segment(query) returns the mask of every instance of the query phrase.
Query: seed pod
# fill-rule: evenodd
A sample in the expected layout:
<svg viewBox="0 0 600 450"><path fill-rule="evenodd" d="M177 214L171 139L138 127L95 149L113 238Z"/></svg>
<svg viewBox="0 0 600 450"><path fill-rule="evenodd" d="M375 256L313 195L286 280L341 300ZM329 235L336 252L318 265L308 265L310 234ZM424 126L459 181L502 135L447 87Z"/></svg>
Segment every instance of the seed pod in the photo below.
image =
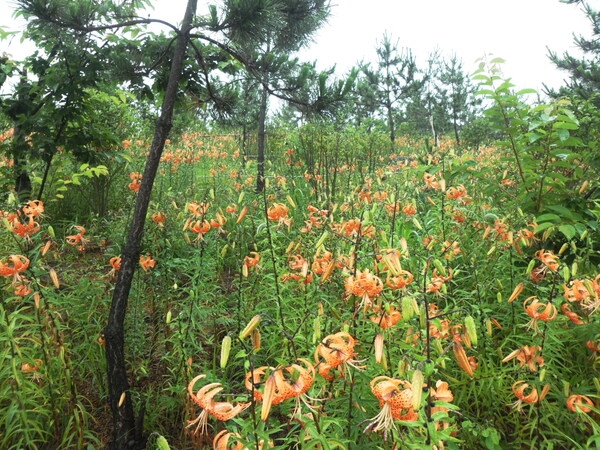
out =
<svg viewBox="0 0 600 450"><path fill-rule="evenodd" d="M241 331L239 336L241 340L243 340L249 336L255 328L257 328L261 321L261 316L262 315L258 314L253 317L242 331Z"/></svg>
<svg viewBox="0 0 600 450"><path fill-rule="evenodd" d="M240 212L240 213L236 221L236 224L238 224L243 220L246 215L248 211L248 207L246 206L244 206Z"/></svg>
<svg viewBox="0 0 600 450"><path fill-rule="evenodd" d="M415 312L414 304L415 300L411 297L406 296L402 298L401 305L402 316L403 320L409 320L416 314L414 313L418 311L418 306Z"/></svg>
<svg viewBox="0 0 600 450"><path fill-rule="evenodd" d="M257 328L252 331L251 336L251 340L253 348L256 351L260 350L261 346L261 335L260 330Z"/></svg>
<svg viewBox="0 0 600 450"><path fill-rule="evenodd" d="M52 267L49 271L49 274L52 281L56 289L60 289L60 285L58 277L56 272Z"/></svg>
<svg viewBox="0 0 600 450"><path fill-rule="evenodd" d="M227 334L223 339L222 341L220 357L220 365L221 369L225 368L227 364L231 349L232 341L231 337Z"/></svg>
<svg viewBox="0 0 600 450"><path fill-rule="evenodd" d="M46 255L51 246L52 242L51 240L48 240L45 244L41 250L41 255L44 256Z"/></svg>
<svg viewBox="0 0 600 450"><path fill-rule="evenodd" d="M433 262L433 264L438 271L442 276L446 276L446 270L444 266L440 260L436 259L434 259Z"/></svg>
<svg viewBox="0 0 600 450"><path fill-rule="evenodd" d="M323 245L325 241L328 237L329 236L329 232L327 231L325 231L321 236L317 242L315 246L315 250L316 248L317 250Z"/></svg>
<svg viewBox="0 0 600 450"><path fill-rule="evenodd" d="M568 243L564 243L559 250L558 254L559 256L563 255L565 251L569 248L569 244Z"/></svg>
<svg viewBox="0 0 600 450"><path fill-rule="evenodd" d="M528 265L527 269L526 270L526 274L529 275L533 270L535 266L536 262L535 258L534 260L533 258Z"/></svg>
<svg viewBox="0 0 600 450"><path fill-rule="evenodd" d="M472 316L468 315L470 316L465 317L464 322L465 328L468 336L473 346L477 346L477 335L475 322Z"/></svg>
<svg viewBox="0 0 600 450"><path fill-rule="evenodd" d="M413 373L411 382L412 388L412 405L414 410L416 411L420 408L421 404L422 395L424 382L424 377L422 371L417 369Z"/></svg>
<svg viewBox="0 0 600 450"><path fill-rule="evenodd" d="M473 369L469 363L468 358L464 349L462 345L457 342L453 342L453 349L455 356L460 368L471 377L473 377L474 373Z"/></svg>
<svg viewBox="0 0 600 450"><path fill-rule="evenodd" d="M515 288L512 293L507 302L510 303L517 299L519 295L520 295L524 288L524 283L522 282L520 282Z"/></svg>
<svg viewBox="0 0 600 450"><path fill-rule="evenodd" d="M423 230L422 226L416 217L413 217L412 220L412 222L418 230L422 231Z"/></svg>
<svg viewBox="0 0 600 450"><path fill-rule="evenodd" d="M287 195L286 198L288 202L292 208L296 208L295 202L293 200L290 195Z"/></svg>
<svg viewBox="0 0 600 450"><path fill-rule="evenodd" d="M159 450L170 450L170 447L166 438L161 435L157 437L155 441L155 444L158 449Z"/></svg>
<svg viewBox="0 0 600 450"><path fill-rule="evenodd" d="M380 333L376 335L374 343L375 358L377 363L380 365L384 356L384 340L383 335Z"/></svg>

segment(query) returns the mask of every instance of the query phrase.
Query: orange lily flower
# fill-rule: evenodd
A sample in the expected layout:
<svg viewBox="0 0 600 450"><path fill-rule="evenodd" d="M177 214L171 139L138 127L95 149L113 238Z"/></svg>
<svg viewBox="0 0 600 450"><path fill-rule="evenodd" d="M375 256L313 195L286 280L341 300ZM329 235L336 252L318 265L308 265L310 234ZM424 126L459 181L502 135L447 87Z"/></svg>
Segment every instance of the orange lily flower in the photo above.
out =
<svg viewBox="0 0 600 450"><path fill-rule="evenodd" d="M407 215L415 215L417 212L417 210L414 204L410 203L408 203L402 208L402 212Z"/></svg>
<svg viewBox="0 0 600 450"><path fill-rule="evenodd" d="M119 256L114 256L116 257L112 257L109 261L109 263L113 269L113 270L118 271L120 270L121 266L121 257Z"/></svg>
<svg viewBox="0 0 600 450"><path fill-rule="evenodd" d="M205 234L212 229L210 222L207 220L198 220L190 223L188 229L193 232L197 234L199 239Z"/></svg>
<svg viewBox="0 0 600 450"><path fill-rule="evenodd" d="M515 358L519 361L521 368L525 365L529 366L530 371L534 372L538 370L538 366L541 367L544 365L544 359L541 355L542 350L541 346L533 345L531 346L524 346L512 352L503 359L502 362L507 362Z"/></svg>
<svg viewBox="0 0 600 450"><path fill-rule="evenodd" d="M65 240L66 240L67 244L74 246L79 245L78 249L81 251L85 250L85 246L88 241L84 236L86 232L85 228L81 226L72 226L80 232L74 235L66 236Z"/></svg>
<svg viewBox="0 0 600 450"><path fill-rule="evenodd" d="M44 212L44 203L39 200L32 200L22 207L23 212L26 216L31 217L37 217L41 216Z"/></svg>
<svg viewBox="0 0 600 450"><path fill-rule="evenodd" d="M290 225L291 220L288 216L289 208L285 204L281 203L274 203L267 211L267 215L269 220L278 222L281 224Z"/></svg>
<svg viewBox="0 0 600 450"><path fill-rule="evenodd" d="M442 288L445 282L451 280L453 277L453 272L452 268L449 268L449 273L446 277L438 274L437 269L433 270L431 283L426 287L426 292L431 293L438 293Z"/></svg>
<svg viewBox="0 0 600 450"><path fill-rule="evenodd" d="M271 406L279 404L288 399L303 396L311 388L314 381L315 370L313 365L308 361L304 359L298 359L304 366L297 363L292 364L288 366L281 366L277 368L265 367L267 366L260 367L246 374L245 382L246 388L252 391L256 401L263 401L261 416L262 420L267 420ZM261 384L263 379L268 371L271 372L264 383L264 393L255 388Z"/></svg>
<svg viewBox="0 0 600 450"><path fill-rule="evenodd" d="M0 276L9 277L13 277L13 282L17 282L21 279L20 274L29 268L30 260L26 257L22 255L17 255L13 254L8 257L8 262L5 264L0 261Z"/></svg>
<svg viewBox="0 0 600 450"><path fill-rule="evenodd" d="M356 341L351 335L345 332L340 332L335 334L325 337L317 347L315 351L315 359L319 368L319 374L329 381L333 380L334 376L329 373L333 369L338 368L343 375L342 367L347 369L347 365L360 369L359 361L353 359L356 355L354 348Z"/></svg>
<svg viewBox="0 0 600 450"><path fill-rule="evenodd" d="M557 317L558 311L556 307L553 303L549 302L545 304L541 302L534 295L525 300L523 304L525 311L531 318L527 325L528 329L533 328L537 333L538 327L538 321L548 322L553 320Z"/></svg>
<svg viewBox="0 0 600 450"><path fill-rule="evenodd" d="M374 323L378 325L383 329L389 328L397 324L402 318L402 314L391 305L379 315L370 316L370 320Z"/></svg>
<svg viewBox="0 0 600 450"><path fill-rule="evenodd" d="M330 251L325 251L320 255L315 254L311 268L313 273L317 275L322 275L328 271L331 264L332 264L333 255Z"/></svg>
<svg viewBox="0 0 600 450"><path fill-rule="evenodd" d="M596 341L596 342L589 340L586 343L586 347L592 351L593 352L593 356L594 358L597 357L597 356L600 351L600 341Z"/></svg>
<svg viewBox="0 0 600 450"><path fill-rule="evenodd" d="M192 401L202 408L200 415L194 420L188 422L188 428L196 425L195 434L200 430L201 435L206 434L208 416L214 416L217 420L226 421L233 418L250 406L250 403L239 403L234 405L230 402L218 402L214 400L215 395L222 391L224 387L219 383L210 383L200 389L194 394L194 386L198 380L206 377L205 373L195 377L188 385L188 393Z"/></svg>
<svg viewBox="0 0 600 450"><path fill-rule="evenodd" d="M446 195L448 199L457 199L461 197L466 197L467 193L466 189L462 184L455 187L450 187L447 192Z"/></svg>
<svg viewBox="0 0 600 450"><path fill-rule="evenodd" d="M230 432L225 429L220 432L216 434L213 440L213 450L244 450L244 445L240 442L238 442L232 447L229 446L229 439L232 437L240 438L239 434Z"/></svg>
<svg viewBox="0 0 600 450"><path fill-rule="evenodd" d="M153 222L158 224L161 228L163 226L166 221L166 214L162 212L156 212L152 214L151 218Z"/></svg>
<svg viewBox="0 0 600 450"><path fill-rule="evenodd" d="M535 257L541 261L546 267L555 272L558 270L559 266L558 256L551 251L547 251L542 249L535 252Z"/></svg>
<svg viewBox="0 0 600 450"><path fill-rule="evenodd" d="M580 302L585 300L590 297L590 293L583 282L581 280L575 279L570 283L570 287L567 287L567 285L563 285L564 293L564 297L567 301L572 302Z"/></svg>
<svg viewBox="0 0 600 450"><path fill-rule="evenodd" d="M387 440L387 434L390 429L397 429L394 420L408 421L412 422L418 420L418 414L413 407L413 393L411 384L407 381L392 378L385 376L378 376L371 381L370 385L372 393L377 398L382 409L376 416L368 420L368 424L364 431L378 432L383 431L384 440Z"/></svg>
<svg viewBox="0 0 600 450"><path fill-rule="evenodd" d="M358 297L363 297L374 298L378 296L383 289L383 283L380 278L372 274L368 268L363 271L357 270L355 274L348 277L345 282L345 286L347 294L352 294Z"/></svg>
<svg viewBox="0 0 600 450"><path fill-rule="evenodd" d="M512 389L514 394L518 399L512 406L520 411L522 408L523 403L533 404L543 401L550 389L550 384L546 384L542 390L542 392L538 394L538 390L535 388L531 388L530 394L525 394L525 390L529 388L529 384L523 380L519 380L513 384Z"/></svg>
<svg viewBox="0 0 600 450"><path fill-rule="evenodd" d="M584 322L578 314L572 311L570 306L568 303L564 303L561 307L561 311L568 317L571 322L577 325L581 325L585 323Z"/></svg>
<svg viewBox="0 0 600 450"><path fill-rule="evenodd" d="M29 220L27 223L23 223L15 217L11 220L13 221L9 220L10 225L13 232L19 236L28 239L32 235L38 232L41 228L39 224L35 220L34 222L33 216L29 216Z"/></svg>
<svg viewBox="0 0 600 450"><path fill-rule="evenodd" d="M249 253L249 255L244 258L244 264L247 268L251 268L257 266L260 260L260 254L257 252L253 251Z"/></svg>
<svg viewBox="0 0 600 450"><path fill-rule="evenodd" d="M575 412L580 412L587 413L591 412L592 408L595 407L594 402L588 397L584 395L574 394L569 396L566 402L567 407L570 411Z"/></svg>
<svg viewBox="0 0 600 450"><path fill-rule="evenodd" d="M190 212L196 217L204 217L206 214L208 210L211 205L209 202L202 202L200 203L193 201L187 207Z"/></svg>
<svg viewBox="0 0 600 450"><path fill-rule="evenodd" d="M145 256L141 256L139 262L143 270L146 272L151 268L155 268L156 262L151 256L147 255Z"/></svg>
<svg viewBox="0 0 600 450"><path fill-rule="evenodd" d="M435 176L426 172L424 175L424 180L428 188L430 188L436 190L440 189L440 183L437 181Z"/></svg>
<svg viewBox="0 0 600 450"><path fill-rule="evenodd" d="M132 181L131 182L128 186L129 188L135 192L138 192L141 186L141 182L142 176L139 172L131 172L129 176Z"/></svg>
<svg viewBox="0 0 600 450"><path fill-rule="evenodd" d="M33 292L33 291L29 285L25 283L15 286L15 289L14 294L17 296L24 297L28 295ZM23 277L20 281L26 281Z"/></svg>

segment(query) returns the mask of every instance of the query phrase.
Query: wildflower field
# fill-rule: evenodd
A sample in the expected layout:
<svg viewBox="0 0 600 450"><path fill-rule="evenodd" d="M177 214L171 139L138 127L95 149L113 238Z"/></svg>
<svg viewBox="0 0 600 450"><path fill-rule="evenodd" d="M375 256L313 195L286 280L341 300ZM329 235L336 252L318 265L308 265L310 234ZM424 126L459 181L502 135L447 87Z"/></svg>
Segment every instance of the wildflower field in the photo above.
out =
<svg viewBox="0 0 600 450"><path fill-rule="evenodd" d="M264 191L256 193L256 160L242 152L237 134L190 133L172 136L164 151L145 226L142 251L127 309L125 343L130 390L121 395L131 401L147 438L147 448L284 449L516 448L597 448L599 444L600 256L598 249L599 204L588 195L599 184L594 171L581 155L550 144L523 149L515 159L514 147L498 141L479 147L458 146L444 138L438 147L406 136L396 140L392 154L386 135L337 131L327 127L307 127L270 134ZM107 372L103 333L148 147L147 139L124 141L121 150L101 167L75 164L66 154L54 166L46 199L19 203L12 193L2 206L0 320L0 448L102 448L110 438L111 417L107 402ZM532 131L568 129L554 126L569 120L558 104L555 115Z"/></svg>

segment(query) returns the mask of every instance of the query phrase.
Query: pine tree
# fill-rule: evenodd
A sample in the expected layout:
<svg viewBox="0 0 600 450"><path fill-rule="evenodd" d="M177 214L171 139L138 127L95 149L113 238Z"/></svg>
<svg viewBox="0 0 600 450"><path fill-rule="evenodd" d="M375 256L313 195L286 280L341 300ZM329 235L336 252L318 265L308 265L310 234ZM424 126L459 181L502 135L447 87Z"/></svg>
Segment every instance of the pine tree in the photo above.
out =
<svg viewBox="0 0 600 450"><path fill-rule="evenodd" d="M584 99L592 99L600 90L600 11L594 9L583 0L566 0L565 3L576 4L581 5L592 26L592 38L586 38L580 35L574 37L574 42L583 54L581 57L574 56L566 52L561 56L550 50L549 57L554 64L560 69L568 73L570 78L565 87L561 87L558 91L546 88L546 92L550 95L554 97L566 95L575 95ZM600 98L594 102L600 106Z"/></svg>

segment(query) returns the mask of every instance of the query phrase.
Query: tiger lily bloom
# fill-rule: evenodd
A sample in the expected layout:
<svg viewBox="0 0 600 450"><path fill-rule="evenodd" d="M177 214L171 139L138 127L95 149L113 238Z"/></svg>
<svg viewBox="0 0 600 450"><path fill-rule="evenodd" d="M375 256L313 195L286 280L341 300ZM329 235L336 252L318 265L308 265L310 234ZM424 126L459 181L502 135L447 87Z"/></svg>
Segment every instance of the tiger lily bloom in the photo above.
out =
<svg viewBox="0 0 600 450"><path fill-rule="evenodd" d="M196 217L204 217L206 214L208 210L211 205L209 202L201 202L199 203L194 201L190 203L187 207L188 210Z"/></svg>
<svg viewBox="0 0 600 450"><path fill-rule="evenodd" d="M365 311L371 306L371 300L377 297L383 291L383 283L381 279L370 272L368 268L363 272L356 270L355 274L348 277L345 282L345 290L347 295L354 295L361 298L361 303L358 308L364 307Z"/></svg>
<svg viewBox="0 0 600 450"><path fill-rule="evenodd" d="M542 249L535 252L535 257L541 261L546 267L552 271L556 272L558 270L559 266L558 256L551 251Z"/></svg>
<svg viewBox="0 0 600 450"><path fill-rule="evenodd" d="M261 413L262 420L267 420L272 405L277 405L290 398L299 398L304 395L311 388L314 381L315 370L313 365L308 361L304 359L298 359L298 362L287 366L281 366L277 368L273 368L264 366L247 373L245 381L246 388L252 391L255 400L263 402ZM261 384L268 371L271 371L264 384L264 392L259 391L256 387Z"/></svg>
<svg viewBox="0 0 600 450"><path fill-rule="evenodd" d="M467 194L466 188L462 185L459 185L455 187L450 187L447 192L446 195L448 199L458 199L462 197L465 197Z"/></svg>
<svg viewBox="0 0 600 450"><path fill-rule="evenodd" d="M239 438L239 434L230 432L225 429L215 435L213 439L213 450L243 450L244 446L242 442L238 442L232 447L229 446L229 441L230 437Z"/></svg>
<svg viewBox="0 0 600 450"><path fill-rule="evenodd" d="M556 307L553 303L549 302L545 304L541 302L534 295L525 300L523 304L525 311L532 319L527 324L527 329L533 328L537 333L538 329L538 321L548 322L553 320L557 317L558 311Z"/></svg>
<svg viewBox="0 0 600 450"><path fill-rule="evenodd" d="M207 376L204 374L200 374L190 381L188 385L188 394L193 402L202 408L200 415L195 419L188 422L188 428L196 425L195 434L199 431L201 435L206 434L208 417L209 415L214 417L218 420L227 421L233 418L250 406L250 403L238 403L234 405L230 402L217 402L213 398L224 389L220 383L210 383L200 389L194 394L194 387L197 381Z"/></svg>
<svg viewBox="0 0 600 450"><path fill-rule="evenodd" d="M147 255L145 256L141 256L139 260L139 262L143 270L146 272L151 268L155 268L156 262L151 256Z"/></svg>
<svg viewBox="0 0 600 450"><path fill-rule="evenodd" d="M288 217L289 208L285 204L281 203L274 203L267 211L267 215L269 220L279 222L280 224L284 224L288 226L291 224L291 218Z"/></svg>
<svg viewBox="0 0 600 450"><path fill-rule="evenodd" d="M513 384L512 389L514 394L518 399L512 406L519 411L522 409L523 403L534 404L543 401L550 389L550 384L546 384L540 394L536 388L531 388L531 391L527 394L524 392L529 388L529 384L523 380L519 380Z"/></svg>
<svg viewBox="0 0 600 450"><path fill-rule="evenodd" d="M569 284L571 286L563 285L564 293L564 297L567 301L572 302L580 302L585 300L592 295L581 280L575 279Z"/></svg>
<svg viewBox="0 0 600 450"><path fill-rule="evenodd" d="M354 349L356 341L351 335L345 332L341 332L325 337L317 347L315 351L315 359L317 363L319 374L329 381L333 380L334 376L329 373L333 369L338 368L343 375L343 369L347 369L348 365L360 370L362 367L358 365L361 362L353 358L356 356Z"/></svg>
<svg viewBox="0 0 600 450"><path fill-rule="evenodd" d="M370 320L374 323L378 325L383 329L389 328L397 324L402 318L402 314L391 305L383 310L381 314L372 316L370 316Z"/></svg>
<svg viewBox="0 0 600 450"><path fill-rule="evenodd" d="M28 240L30 239L30 236L38 232L41 228L38 222L34 221L33 216L29 216L29 221L25 223L21 222L17 217L13 218L11 222L9 219L9 223L13 232L19 236Z"/></svg>
<svg viewBox="0 0 600 450"><path fill-rule="evenodd" d="M376 416L368 420L368 424L364 431L378 432L383 431L384 440L387 440L388 433L390 429L397 429L394 420L408 421L411 422L418 420L418 414L413 407L413 393L411 384L407 381L392 378L385 376L379 376L370 381L370 387L373 394L378 400L381 410Z"/></svg>
<svg viewBox="0 0 600 450"><path fill-rule="evenodd" d="M121 260L122 260L120 256L114 256L116 257L112 257L109 261L109 265L110 264L114 271L119 271L121 267Z"/></svg>
<svg viewBox="0 0 600 450"><path fill-rule="evenodd" d="M165 222L166 222L166 214L162 212L156 212L152 214L151 219L154 223L158 224L158 226L163 227Z"/></svg>
<svg viewBox="0 0 600 450"><path fill-rule="evenodd" d="M571 310L571 308L570 304L566 303L564 303L561 307L561 311L568 317L571 322L577 325L582 325L585 323L578 314Z"/></svg>
<svg viewBox="0 0 600 450"><path fill-rule="evenodd" d="M393 290L399 289L403 289L413 281L414 277L411 273L405 270L401 270L396 276L392 276L388 275L386 279L386 286Z"/></svg>
<svg viewBox="0 0 600 450"><path fill-rule="evenodd" d="M515 358L519 361L521 368L525 365L529 366L530 371L534 372L538 370L538 366L541 367L544 365L544 359L541 355L542 350L541 346L533 345L531 346L524 346L512 352L508 355L502 360L503 363L507 362Z"/></svg>
<svg viewBox="0 0 600 450"><path fill-rule="evenodd" d="M41 216L44 212L44 203L39 200L32 200L22 207L22 210L25 215L29 217L37 217Z"/></svg>
<svg viewBox="0 0 600 450"><path fill-rule="evenodd" d="M0 276L9 277L13 277L13 282L17 282L21 279L20 274L29 268L30 260L26 257L22 255L17 255L13 254L8 257L8 261L6 264L0 261Z"/></svg>
<svg viewBox="0 0 600 450"><path fill-rule="evenodd" d="M72 227L79 231L77 234L68 236L67 235L65 239L68 244L73 246L78 245L78 249L82 251L85 250L85 246L88 241L84 236L86 232L86 230L83 226L75 226Z"/></svg>
<svg viewBox="0 0 600 450"><path fill-rule="evenodd" d="M243 274L246 278L248 276L248 272L250 268L257 267L258 269L258 264L260 260L260 255L258 252L252 251L245 257L244 258L243 264L242 268Z"/></svg>
<svg viewBox="0 0 600 450"><path fill-rule="evenodd" d="M566 405L569 410L573 412L583 413L587 413L591 412L592 408L595 407L594 402L588 397L584 395L572 394L566 401Z"/></svg>
<svg viewBox="0 0 600 450"><path fill-rule="evenodd" d="M128 188L137 193L139 190L141 186L141 182L142 176L139 172L131 172L129 176L132 181L131 182L128 186Z"/></svg>

